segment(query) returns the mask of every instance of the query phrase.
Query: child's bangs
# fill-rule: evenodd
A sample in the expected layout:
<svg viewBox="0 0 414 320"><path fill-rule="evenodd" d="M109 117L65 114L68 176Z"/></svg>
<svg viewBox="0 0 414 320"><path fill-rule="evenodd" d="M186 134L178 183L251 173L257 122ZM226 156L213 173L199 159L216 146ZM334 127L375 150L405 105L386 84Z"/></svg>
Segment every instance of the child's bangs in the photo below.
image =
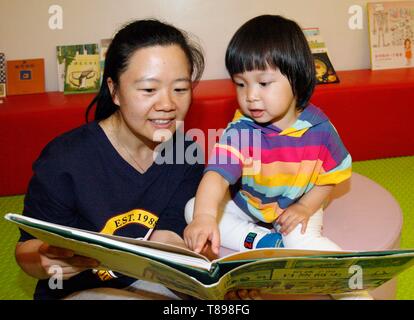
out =
<svg viewBox="0 0 414 320"><path fill-rule="evenodd" d="M229 73L232 75L245 72L257 70L266 71L269 67L276 70L279 66L282 58L277 55L271 53L268 49L254 48L243 49L240 48L239 50L235 48L233 52L235 54L230 54L226 62Z"/></svg>

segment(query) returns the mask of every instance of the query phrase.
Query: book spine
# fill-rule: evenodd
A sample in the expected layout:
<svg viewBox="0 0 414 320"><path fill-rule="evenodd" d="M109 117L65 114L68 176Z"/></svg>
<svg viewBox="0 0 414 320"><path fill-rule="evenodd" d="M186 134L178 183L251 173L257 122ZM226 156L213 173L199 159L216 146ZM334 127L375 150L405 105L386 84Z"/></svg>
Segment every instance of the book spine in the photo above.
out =
<svg viewBox="0 0 414 320"><path fill-rule="evenodd" d="M6 95L6 64L5 55L4 53L0 53L0 97L5 97Z"/></svg>

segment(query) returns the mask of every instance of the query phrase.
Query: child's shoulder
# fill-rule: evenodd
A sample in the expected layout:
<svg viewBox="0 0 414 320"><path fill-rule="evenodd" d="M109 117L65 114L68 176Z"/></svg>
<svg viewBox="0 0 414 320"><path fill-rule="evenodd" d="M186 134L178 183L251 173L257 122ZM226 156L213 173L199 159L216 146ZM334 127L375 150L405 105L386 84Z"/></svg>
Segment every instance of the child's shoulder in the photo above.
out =
<svg viewBox="0 0 414 320"><path fill-rule="evenodd" d="M329 119L322 109L312 104L309 104L304 110L301 115L300 118L304 119L315 124L324 122L329 121Z"/></svg>
<svg viewBox="0 0 414 320"><path fill-rule="evenodd" d="M312 104L310 104L303 112L303 113L300 117L301 120L309 123L309 125L315 128L329 130L334 128L330 119L329 118L322 109Z"/></svg>
<svg viewBox="0 0 414 320"><path fill-rule="evenodd" d="M255 123L252 119L246 116L238 109L237 109L234 114L233 118L228 124L226 130L233 129L246 129L254 127Z"/></svg>

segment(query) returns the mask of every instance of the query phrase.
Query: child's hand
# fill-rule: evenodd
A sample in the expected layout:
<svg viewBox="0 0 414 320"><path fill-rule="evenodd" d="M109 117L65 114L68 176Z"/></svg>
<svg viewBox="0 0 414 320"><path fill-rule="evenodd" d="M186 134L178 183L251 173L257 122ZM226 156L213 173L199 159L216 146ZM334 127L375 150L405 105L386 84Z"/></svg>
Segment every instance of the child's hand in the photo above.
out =
<svg viewBox="0 0 414 320"><path fill-rule="evenodd" d="M211 261L212 261L218 258L218 254L213 252L212 247L210 242L207 242L203 249L201 250L200 254L201 254L206 257Z"/></svg>
<svg viewBox="0 0 414 320"><path fill-rule="evenodd" d="M219 229L217 224L216 217L209 215L203 214L205 215L197 215L184 231L184 240L187 246L194 251L198 253L206 249L207 242L210 241L211 243L211 249L215 255L219 255L220 240L220 236Z"/></svg>
<svg viewBox="0 0 414 320"><path fill-rule="evenodd" d="M302 224L301 233L304 234L306 230L309 219L313 213L310 209L301 203L297 202L286 209L286 210L276 221L282 228L278 231L285 236L288 234L300 223Z"/></svg>
<svg viewBox="0 0 414 320"><path fill-rule="evenodd" d="M50 268L54 266L59 266L62 271L62 277L64 281L76 275L81 272L91 268L98 267L100 263L93 259L78 255L75 255L73 251L67 249L51 246L45 243L39 247L40 263L45 272L51 276L54 275L54 270Z"/></svg>

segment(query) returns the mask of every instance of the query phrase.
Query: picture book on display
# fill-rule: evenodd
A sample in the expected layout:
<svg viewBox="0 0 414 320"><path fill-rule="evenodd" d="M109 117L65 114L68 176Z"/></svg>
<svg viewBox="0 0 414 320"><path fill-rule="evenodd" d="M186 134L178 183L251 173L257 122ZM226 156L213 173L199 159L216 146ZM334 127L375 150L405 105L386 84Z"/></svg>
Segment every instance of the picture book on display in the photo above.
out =
<svg viewBox="0 0 414 320"><path fill-rule="evenodd" d="M54 224L16 214L9 213L4 218L35 237L54 246L70 249L77 254L95 259L101 263L99 269L116 271L132 277L162 284L174 290L202 299L222 299L228 291L243 288L257 288L264 294L336 294L369 290L380 286L414 264L414 250L398 250L355 252L347 251L340 252L318 251L277 248L258 249L230 254L212 261L201 255L184 248L141 239L135 239L103 234ZM360 270L361 281L357 287L352 285L356 267Z"/></svg>
<svg viewBox="0 0 414 320"><path fill-rule="evenodd" d="M45 74L44 59L27 59L23 60L8 60L6 64L7 66L7 95L17 95L39 93L45 92Z"/></svg>
<svg viewBox="0 0 414 320"><path fill-rule="evenodd" d="M334 83L339 83L339 78L328 56L328 51L324 41L320 33L319 28L307 28L302 30L303 31L307 40L313 56L314 58L316 73L317 84Z"/></svg>
<svg viewBox="0 0 414 320"><path fill-rule="evenodd" d="M100 75L100 60L98 44L84 44L80 45L67 45L57 46L57 59L58 81L58 89L66 94L85 93L97 92L99 90L101 73Z"/></svg>
<svg viewBox="0 0 414 320"><path fill-rule="evenodd" d="M105 63L106 53L112 40L113 39L101 39L100 46L99 54L100 56L100 67L101 77L100 81L102 82L103 76L104 67Z"/></svg>
<svg viewBox="0 0 414 320"><path fill-rule="evenodd" d="M5 54L0 52L0 98L6 96L6 65Z"/></svg>
<svg viewBox="0 0 414 320"><path fill-rule="evenodd" d="M409 68L414 66L412 55L412 51L414 46L414 1L386 1L382 2L372 2L367 4L367 9L369 25L370 56L371 60L371 69L374 70L398 68Z"/></svg>

